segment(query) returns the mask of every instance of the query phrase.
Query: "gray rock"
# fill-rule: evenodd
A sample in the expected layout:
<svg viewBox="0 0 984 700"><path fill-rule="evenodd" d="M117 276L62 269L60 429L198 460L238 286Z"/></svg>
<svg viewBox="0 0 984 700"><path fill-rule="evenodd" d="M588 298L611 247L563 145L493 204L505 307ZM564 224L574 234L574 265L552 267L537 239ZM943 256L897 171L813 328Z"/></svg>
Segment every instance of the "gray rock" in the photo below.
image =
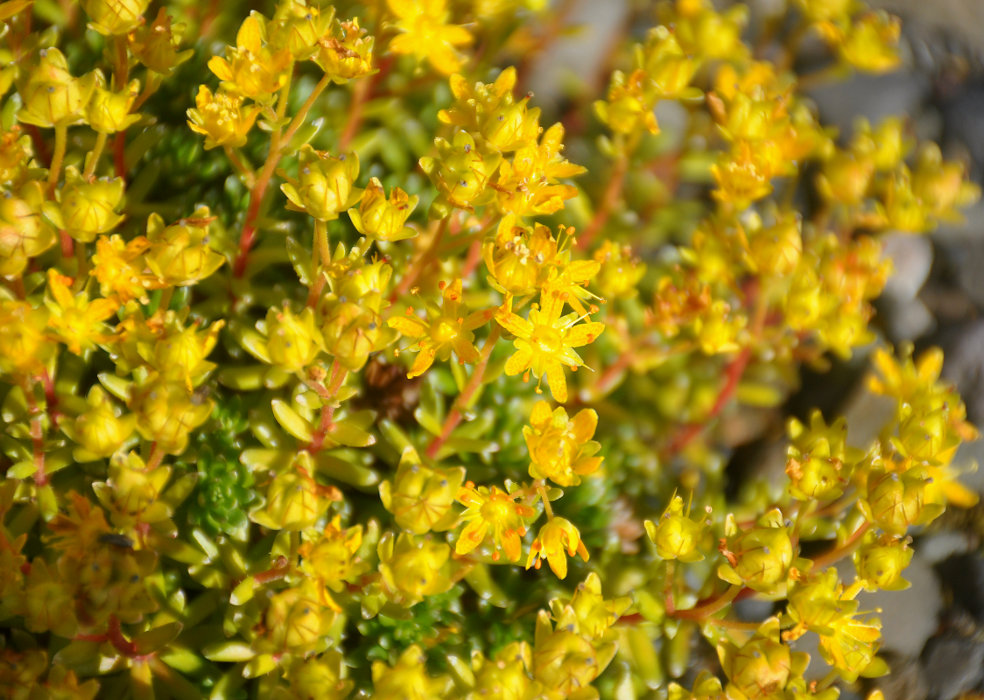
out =
<svg viewBox="0 0 984 700"><path fill-rule="evenodd" d="M929 641L922 656L922 663L925 673L928 700L954 700L966 692L976 688L984 679L984 643L974 635L967 636L956 630L948 630Z"/></svg>

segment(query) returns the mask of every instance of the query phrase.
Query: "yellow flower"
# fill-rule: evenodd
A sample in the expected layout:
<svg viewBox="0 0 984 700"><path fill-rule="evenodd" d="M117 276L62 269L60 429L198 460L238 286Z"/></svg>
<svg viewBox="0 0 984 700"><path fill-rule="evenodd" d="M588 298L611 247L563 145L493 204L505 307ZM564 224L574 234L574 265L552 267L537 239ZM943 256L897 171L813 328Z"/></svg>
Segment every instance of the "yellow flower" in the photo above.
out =
<svg viewBox="0 0 984 700"><path fill-rule="evenodd" d="M846 64L864 72L879 73L890 71L898 66L901 60L898 51L898 44L901 28L899 19L882 11L864 13L853 20L846 29L832 22L820 22L817 26L825 40L835 47L841 60Z"/></svg>
<svg viewBox="0 0 984 700"><path fill-rule="evenodd" d="M105 79L101 72L96 72L96 85L94 93L86 107L86 120L90 127L98 132L109 134L124 130L140 119L140 114L130 114L130 110L135 101L139 91L140 83L136 80L132 81L124 88L117 92L107 89Z"/></svg>
<svg viewBox="0 0 984 700"><path fill-rule="evenodd" d="M599 468L603 458L594 455L600 448L600 444L590 439L594 434L599 419L594 409L581 409L572 420L562 406L551 411L547 401L539 401L534 405L530 418L530 425L523 428L523 435L528 449L531 462L528 473L535 479L550 479L562 487L580 484L581 476L593 473Z"/></svg>
<svg viewBox="0 0 984 700"><path fill-rule="evenodd" d="M340 83L369 75L375 72L372 65L374 38L361 28L357 19L340 23L337 37L329 35L319 38L317 52L312 60L335 82Z"/></svg>
<svg viewBox="0 0 984 700"><path fill-rule="evenodd" d="M645 128L651 134L659 133L659 127L654 112L656 98L649 89L647 72L639 68L627 76L619 70L614 72L606 99L594 102L595 111L601 121L614 132L622 134L631 134Z"/></svg>
<svg viewBox="0 0 984 700"><path fill-rule="evenodd" d="M533 508L517 501L521 498L521 494L513 495L496 487L475 486L473 482L468 482L457 491L456 500L466 507L460 518L468 524L463 528L455 545L455 552L459 555L467 554L480 545L491 532L492 542L495 550L492 555L493 560L498 560L500 548L508 560L514 562L519 560L521 553L521 537L525 535L527 522L535 513Z"/></svg>
<svg viewBox="0 0 984 700"><path fill-rule="evenodd" d="M567 401L568 396L566 379L563 369L565 365L574 370L585 364L574 349L593 342L604 330L604 324L600 322L577 323L583 318L574 312L561 317L563 303L557 299L545 298L541 295L542 308L534 305L529 314L529 319L523 319L504 306L495 318L501 326L515 336L514 345L517 351L507 360L504 371L509 376L524 373L525 382L530 372L538 379L537 392L541 381L545 376L554 399L562 403Z"/></svg>
<svg viewBox="0 0 984 700"><path fill-rule="evenodd" d="M56 48L41 49L39 64L30 70L26 84L19 90L24 106L17 112L17 118L21 122L47 128L78 123L82 121L85 107L92 95L95 85L96 77L95 73L90 73L80 78L75 78L70 74L65 56Z"/></svg>
<svg viewBox="0 0 984 700"><path fill-rule="evenodd" d="M205 136L205 148L209 149L221 146L239 147L246 143L248 133L252 128L261 108L256 104L244 110L242 97L221 89L214 94L204 85L200 85L196 100L196 107L187 111L189 127L194 131Z"/></svg>
<svg viewBox="0 0 984 700"><path fill-rule="evenodd" d="M552 125L543 135L538 146L535 142L520 147L511 161L502 161L494 186L498 208L504 214L513 213L519 217L552 214L564 207L564 201L577 196L577 189L571 185L559 184L557 179L570 177L585 172L585 168L569 162L560 155L564 130L560 123Z"/></svg>
<svg viewBox="0 0 984 700"><path fill-rule="evenodd" d="M394 242L417 236L417 232L406 225L406 221L419 201L419 196L409 196L400 187L394 187L388 200L379 178L372 177L362 194L358 209L350 208L347 212L354 226L361 234L376 240Z"/></svg>
<svg viewBox="0 0 984 700"><path fill-rule="evenodd" d="M339 593L344 589L345 583L354 582L369 568L368 564L360 559L357 554L362 542L362 526L358 525L343 529L340 524L340 516L336 515L325 527L322 533L312 541L305 542L299 549L299 553L302 558L300 567L303 572L315 579L323 586Z"/></svg>
<svg viewBox="0 0 984 700"><path fill-rule="evenodd" d="M531 546L526 565L527 570L534 565L538 570L544 558L558 578L565 579L568 567L567 556L580 555L584 561L588 561L589 554L580 538L580 534L577 528L569 521L561 517L553 517L542 526Z"/></svg>
<svg viewBox="0 0 984 700"><path fill-rule="evenodd" d="M432 365L435 359L448 360L453 350L461 364L478 361L479 353L474 344L474 329L482 326L490 320L495 313L487 310L473 312L466 317L461 315L462 280L458 279L448 285L443 284L443 306L439 309L432 305L428 310L428 321L413 315L412 308L408 308L406 316L399 316L389 319L388 326L397 330L403 335L417 340L410 348L419 352L407 376L411 378L421 375Z"/></svg>
<svg viewBox="0 0 984 700"><path fill-rule="evenodd" d="M85 11L92 21L88 26L99 33L105 35L118 35L125 34L136 27L140 22L151 0L83 0L82 4Z"/></svg>
<svg viewBox="0 0 984 700"><path fill-rule="evenodd" d="M96 252L92 257L93 267L90 274L96 278L100 285L100 291L106 298L114 298L122 305L133 299L146 299L146 290L154 284L154 278L146 268L141 255L151 246L145 237L139 236L127 242L118 235L107 236L99 236L96 242Z"/></svg>
<svg viewBox="0 0 984 700"><path fill-rule="evenodd" d="M321 221L330 221L338 218L340 213L358 204L363 192L353 186L359 172L359 159L355 153L342 154L336 157L305 144L300 150L298 178L282 184L281 189L288 199L287 209L304 212Z"/></svg>
<svg viewBox="0 0 984 700"><path fill-rule="evenodd" d="M418 163L440 192L440 197L432 204L431 217L441 218L446 217L451 206L469 210L492 199L494 193L489 186L492 178L501 162L501 154L490 149L481 149L473 136L464 130L456 130L451 142L439 137L434 142L438 154L436 158L427 156L420 159Z"/></svg>
<svg viewBox="0 0 984 700"><path fill-rule="evenodd" d="M460 75L452 75L449 82L455 101L451 107L438 113L441 122L457 126L468 132L481 136L489 147L498 152L509 152L525 146L533 146L541 130L539 124L540 108L528 109L529 94L516 102L512 93L517 77L515 67L508 67L501 72L494 82L489 84L478 82L472 84Z"/></svg>
<svg viewBox="0 0 984 700"><path fill-rule="evenodd" d="M85 294L74 294L70 288L72 280L59 274L55 269L48 269L48 288L51 298L45 300L50 312L48 324L60 341L66 344L70 352L79 355L94 348L96 343L103 343L109 340L108 327L102 322L117 312L118 303L109 299L97 299L89 301Z"/></svg>
<svg viewBox="0 0 984 700"><path fill-rule="evenodd" d="M522 225L514 214L506 214L500 222L495 235L483 245L483 258L488 269L492 286L499 291L517 296L523 296L534 293L545 281L550 267L558 255L558 244L548 226L537 223L531 227Z"/></svg>
<svg viewBox="0 0 984 700"><path fill-rule="evenodd" d="M89 181L83 178L76 168L69 166L66 170L64 186L58 191L58 203L48 202L44 207L44 213L55 226L63 230L79 242L87 243L93 241L97 235L106 233L116 227L125 218L116 212L123 202L125 187L123 178L101 178Z"/></svg>
<svg viewBox="0 0 984 700"><path fill-rule="evenodd" d="M605 240L593 255L593 259L599 266L597 277L597 285L602 295L607 299L633 298L638 295L637 285L644 276L646 271L646 265L635 255L629 246L621 246L609 240Z"/></svg>
<svg viewBox="0 0 984 700"><path fill-rule="evenodd" d="M304 451L297 453L286 469L274 475L267 485L264 503L249 514L250 520L268 529L275 530L301 531L314 526L324 517L333 501L340 501L342 497L337 488L320 486L312 476L314 469L310 454Z"/></svg>
<svg viewBox="0 0 984 700"><path fill-rule="evenodd" d="M286 84L292 63L290 52L285 48L271 50L266 44L266 22L262 15L254 10L242 23L236 37L237 47L228 47L227 58L213 56L208 63L209 69L223 82L222 87L230 92L261 102L269 101Z"/></svg>
<svg viewBox="0 0 984 700"><path fill-rule="evenodd" d="M387 6L397 19L395 26L402 33L391 40L389 46L390 50L395 53L415 56L419 60L428 60L434 69L448 76L459 70L464 60L456 47L468 45L472 42L472 36L464 27L447 24L449 13L446 0L387 0Z"/></svg>

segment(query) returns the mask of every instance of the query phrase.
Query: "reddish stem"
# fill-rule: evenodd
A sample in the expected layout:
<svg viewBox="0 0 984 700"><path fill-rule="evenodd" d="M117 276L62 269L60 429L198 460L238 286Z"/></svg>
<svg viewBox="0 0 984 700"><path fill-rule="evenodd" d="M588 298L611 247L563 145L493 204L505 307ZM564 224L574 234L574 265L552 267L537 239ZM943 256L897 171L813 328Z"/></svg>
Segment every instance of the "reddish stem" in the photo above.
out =
<svg viewBox="0 0 984 700"><path fill-rule="evenodd" d="M113 159L115 175L125 180L127 175L125 159L126 135L125 131L120 131L115 134L113 144Z"/></svg>
<svg viewBox="0 0 984 700"><path fill-rule="evenodd" d="M36 125L26 125L26 129L31 137L33 147L39 158L46 168L50 167L51 157L51 152L39 129Z"/></svg>
<svg viewBox="0 0 984 700"><path fill-rule="evenodd" d="M116 615L111 615L109 619L107 638L120 653L128 657L133 658L139 656L137 645L133 642L125 638L122 632L120 622Z"/></svg>
<svg viewBox="0 0 984 700"><path fill-rule="evenodd" d="M599 206L593 218L577 241L577 247L582 250L587 249L607 222L622 193L624 186L629 164L628 155L623 154L616 162Z"/></svg>
<svg viewBox="0 0 984 700"><path fill-rule="evenodd" d="M863 536L871 527L870 522L865 522L846 540L842 543L834 547L830 550L812 559L814 569L818 570L834 563L853 552L861 543Z"/></svg>
<svg viewBox="0 0 984 700"><path fill-rule="evenodd" d="M256 574L253 577L256 583L261 584L282 578L287 573L289 566L288 558L282 555L277 557L270 569Z"/></svg>
<svg viewBox="0 0 984 700"><path fill-rule="evenodd" d="M336 406L334 398L347 376L347 371L337 360L333 361L329 383L322 391L318 391L315 384L316 391L325 403L322 407L319 425L307 450L312 454L322 449L326 437L334 425L333 417Z"/></svg>
<svg viewBox="0 0 984 700"><path fill-rule="evenodd" d="M737 585L733 585L721 593L699 602L695 607L683 610L677 610L667 613L679 619L700 620L708 618L736 600L746 591L752 592L751 590Z"/></svg>
<svg viewBox="0 0 984 700"><path fill-rule="evenodd" d="M725 381L711 409L701 422L696 422L683 425L665 449L666 456L671 456L680 452L702 432L712 420L718 416L737 390L738 385L751 357L751 351L750 347L745 347L734 357L725 370Z"/></svg>
<svg viewBox="0 0 984 700"><path fill-rule="evenodd" d="M499 337L501 330L498 324L494 324L492 329L483 347L479 361L468 383L456 400L442 427L441 434L433 439L426 451L427 456L433 459L463 418L462 411L464 407L479 388L493 349Z"/></svg>

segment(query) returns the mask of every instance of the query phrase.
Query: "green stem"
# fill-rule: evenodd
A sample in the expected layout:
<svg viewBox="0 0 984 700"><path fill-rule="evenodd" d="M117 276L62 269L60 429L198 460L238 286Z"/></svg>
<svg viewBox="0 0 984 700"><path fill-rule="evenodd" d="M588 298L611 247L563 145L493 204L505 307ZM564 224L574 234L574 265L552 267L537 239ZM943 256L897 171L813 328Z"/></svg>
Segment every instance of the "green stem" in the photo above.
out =
<svg viewBox="0 0 984 700"><path fill-rule="evenodd" d="M83 175L83 179L88 180L92 178L94 174L108 138L108 134L104 132L98 132L96 141L91 152L89 153Z"/></svg>

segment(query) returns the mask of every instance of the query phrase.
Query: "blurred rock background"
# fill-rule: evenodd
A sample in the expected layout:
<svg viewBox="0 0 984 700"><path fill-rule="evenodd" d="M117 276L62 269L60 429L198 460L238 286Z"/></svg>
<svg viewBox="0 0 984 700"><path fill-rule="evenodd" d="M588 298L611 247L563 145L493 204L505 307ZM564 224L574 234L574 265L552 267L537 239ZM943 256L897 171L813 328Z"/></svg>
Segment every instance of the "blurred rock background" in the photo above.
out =
<svg viewBox="0 0 984 700"><path fill-rule="evenodd" d="M967 510L952 509L915 540L915 556L905 576L913 585L906 591L863 595L862 609L881 609L885 656L894 669L891 676L845 693L842 697L852 700L879 686L888 700L984 700L984 505ZM810 91L824 121L848 133L858 115L875 123L890 115L906 115L917 138L938 141L948 158L964 158L977 182L984 183L984 0L867 0L870 5L899 15L903 21L903 68L885 76L858 75L845 82L820 86ZM984 202L966 212L966 221L943 227L927 238L897 234L886 239L886 255L892 258L895 272L877 306L876 326L890 343L913 342L917 351L936 344L945 350L944 375L957 385L967 405L970 421L984 428L984 216ZM605 85L609 71L610 50L620 32L646 11L634 0L576 0L568 5L571 30L560 35L544 63L530 67L530 83L541 105L557 104L572 85ZM882 421L877 401L862 389L868 358L860 357L825 374L805 378L803 389L789 409L801 413L819 404L825 412L847 415L854 444L861 444ZM754 464L740 471L748 479L783 470L786 451L773 445L736 452L735 459ZM963 483L984 493L984 469L974 472L973 465L984 462L984 439L963 447L955 464L968 470ZM785 0L746 0L755 13L772 14ZM853 574L849 561L844 576Z"/></svg>

